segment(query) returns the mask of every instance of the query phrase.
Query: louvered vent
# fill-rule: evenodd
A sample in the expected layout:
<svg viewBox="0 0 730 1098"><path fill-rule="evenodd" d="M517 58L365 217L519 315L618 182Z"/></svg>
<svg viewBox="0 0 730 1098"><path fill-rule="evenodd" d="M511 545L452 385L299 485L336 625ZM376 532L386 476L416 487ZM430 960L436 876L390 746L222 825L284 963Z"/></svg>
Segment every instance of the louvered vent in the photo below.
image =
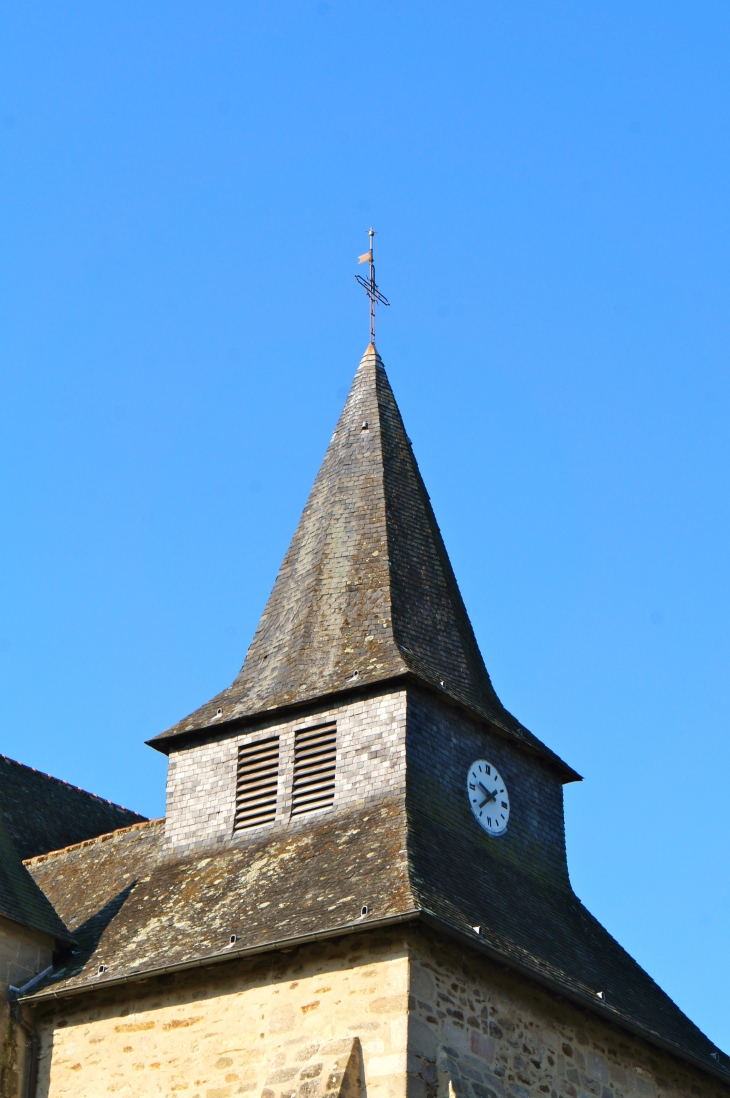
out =
<svg viewBox="0 0 730 1098"><path fill-rule="evenodd" d="M335 788L336 750L336 725L298 731L295 736L295 751L292 808L292 816L329 807L333 804Z"/></svg>
<svg viewBox="0 0 730 1098"><path fill-rule="evenodd" d="M273 822L276 813L279 758L279 737L272 737L267 739L239 747L234 832L262 824Z"/></svg>

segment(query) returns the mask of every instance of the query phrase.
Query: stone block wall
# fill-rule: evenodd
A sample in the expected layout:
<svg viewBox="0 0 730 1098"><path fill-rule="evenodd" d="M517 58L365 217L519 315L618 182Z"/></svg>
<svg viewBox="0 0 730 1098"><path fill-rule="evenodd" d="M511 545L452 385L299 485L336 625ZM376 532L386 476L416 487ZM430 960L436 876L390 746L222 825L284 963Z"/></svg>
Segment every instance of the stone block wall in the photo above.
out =
<svg viewBox="0 0 730 1098"><path fill-rule="evenodd" d="M598 1017L500 966L461 951L446 942L424 936L412 939L410 963L408 1098L728 1098L730 1088Z"/></svg>
<svg viewBox="0 0 730 1098"><path fill-rule="evenodd" d="M408 957L402 932L386 934L364 934L308 946L288 954L276 953L97 993L37 1009L36 1022L42 1038L37 1098L90 1098L118 1094L128 1098L183 1095L187 1098L232 1098L236 1095L270 1098L405 1098L408 983Z"/></svg>
<svg viewBox="0 0 730 1098"><path fill-rule="evenodd" d="M37 1006L34 1020L42 1038L37 1098L96 1098L105 1094L136 1098L179 1094L189 1098L429 1098L730 1098L729 1087L509 970L429 932L407 927L368 932L185 973L178 973Z"/></svg>
<svg viewBox="0 0 730 1098"><path fill-rule="evenodd" d="M269 829L287 826L290 822L295 731L333 721L337 726L337 759L335 797L332 811L359 805L405 789L405 749L406 693L401 690L363 698L338 706L323 706L309 711L306 716L282 722L280 718L258 723L255 728L171 753L168 768L167 803L165 840L168 848L177 852L228 841L233 837L238 746L277 735L280 739L279 782L275 823L264 826ZM244 841L250 836L261 837L260 827L236 833L236 841ZM298 818L305 822L317 816L313 814Z"/></svg>
<svg viewBox="0 0 730 1098"><path fill-rule="evenodd" d="M2 1037L2 1058L0 1062L0 1095L4 1098L16 1098L23 1064L24 1040L14 1032L8 1001L8 990L10 986L20 987L50 965L55 942L49 936L0 916L0 1033Z"/></svg>

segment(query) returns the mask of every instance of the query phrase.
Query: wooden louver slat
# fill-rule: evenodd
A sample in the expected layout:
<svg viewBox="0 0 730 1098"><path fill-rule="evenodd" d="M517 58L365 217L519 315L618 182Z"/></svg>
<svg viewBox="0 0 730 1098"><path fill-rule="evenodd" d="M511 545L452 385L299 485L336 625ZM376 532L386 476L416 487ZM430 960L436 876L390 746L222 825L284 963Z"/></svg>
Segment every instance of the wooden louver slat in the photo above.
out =
<svg viewBox="0 0 730 1098"><path fill-rule="evenodd" d="M234 831L240 830L272 822L276 814L278 783L279 755L279 736L239 747L238 759Z"/></svg>
<svg viewBox="0 0 730 1098"><path fill-rule="evenodd" d="M292 805L292 816L328 807L333 804L335 788L336 754L336 725L298 731L295 736L294 767Z"/></svg>

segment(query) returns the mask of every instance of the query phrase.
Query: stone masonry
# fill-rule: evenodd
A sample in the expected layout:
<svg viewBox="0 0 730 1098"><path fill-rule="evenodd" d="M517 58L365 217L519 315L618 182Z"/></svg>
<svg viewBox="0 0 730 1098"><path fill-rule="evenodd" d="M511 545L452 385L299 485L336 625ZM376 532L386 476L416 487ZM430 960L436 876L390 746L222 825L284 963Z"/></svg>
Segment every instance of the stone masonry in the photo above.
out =
<svg viewBox="0 0 730 1098"><path fill-rule="evenodd" d="M403 934L392 936L365 935L307 947L289 954L277 953L193 973L163 977L129 989L50 1005L38 1020L42 1041L37 1098L97 1098L108 1094L134 1098L181 1095L185 1098L231 1098L235 1095L269 1098L406 1098L408 960Z"/></svg>
<svg viewBox="0 0 730 1098"><path fill-rule="evenodd" d="M55 942L51 936L0 916L0 1032L3 1038L2 1057L0 1064L0 1095L4 1098L14 1098L17 1092L18 1080L23 1058L23 1042L15 1042L14 1026L10 1022L10 1010L8 1002L8 990L10 986L21 987L51 964Z"/></svg>
<svg viewBox="0 0 730 1098"><path fill-rule="evenodd" d="M356 935L198 971L160 977L143 984L45 1004L36 1015L41 1042L38 1098L95 1098L107 1094L136 1098L179 1094L188 1098L413 1098L728 1098L729 1088L502 967L429 934L394 927L391 931Z"/></svg>
<svg viewBox="0 0 730 1098"><path fill-rule="evenodd" d="M61 943L53 968L18 1003L41 1037L37 1098L234 1098L730 1098L730 1062L582 905L569 884L561 786L579 776L503 707L492 686L380 358L369 346L240 674L231 686L150 743L169 756L167 815L19 864L27 895L44 899ZM316 811L291 816L296 733L336 725L334 802ZM488 835L472 815L466 787L468 767L479 758L495 763L509 788L510 822L504 835ZM275 809L274 821L234 833L239 749L276 736L280 744L275 778L275 752L250 752L243 784L249 812ZM332 793L331 738L323 754L303 755L300 790ZM486 806L498 791L484 788Z"/></svg>
<svg viewBox="0 0 730 1098"><path fill-rule="evenodd" d="M509 971L503 967L462 952L445 941L421 935L411 937L409 983L408 1098L727 1098L730 1087L699 1073L682 1062Z"/></svg>

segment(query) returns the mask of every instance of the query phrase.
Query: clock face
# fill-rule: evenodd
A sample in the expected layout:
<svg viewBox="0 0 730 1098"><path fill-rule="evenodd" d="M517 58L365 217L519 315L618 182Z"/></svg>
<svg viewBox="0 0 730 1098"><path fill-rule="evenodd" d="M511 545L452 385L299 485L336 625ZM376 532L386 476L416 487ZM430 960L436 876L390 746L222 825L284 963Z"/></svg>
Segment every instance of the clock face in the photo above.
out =
<svg viewBox="0 0 730 1098"><path fill-rule="evenodd" d="M476 760L469 769L467 777L467 793L472 811L477 821L488 834L495 836L501 835L506 831L509 819L509 798L504 780L492 764L484 760Z"/></svg>

